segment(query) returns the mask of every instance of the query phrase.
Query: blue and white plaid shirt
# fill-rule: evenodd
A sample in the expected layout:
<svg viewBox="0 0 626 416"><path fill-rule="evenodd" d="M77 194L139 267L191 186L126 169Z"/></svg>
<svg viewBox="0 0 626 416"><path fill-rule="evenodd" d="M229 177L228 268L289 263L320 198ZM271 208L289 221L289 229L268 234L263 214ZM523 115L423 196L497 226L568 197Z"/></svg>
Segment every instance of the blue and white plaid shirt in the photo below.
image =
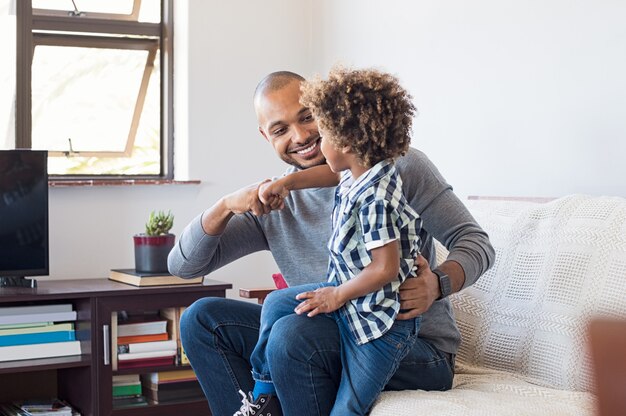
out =
<svg viewBox="0 0 626 416"><path fill-rule="evenodd" d="M371 250L395 240L399 240L400 252L400 270L397 279L377 291L349 301L340 309L348 321L351 331L359 345L382 336L393 324L399 310L399 286L408 276L415 276L414 265L420 246L419 232L421 228L421 218L409 205L402 192L402 182L392 162L382 160L354 181L349 171L343 175L335 194L335 203L332 216L333 232L329 243L330 255L328 281L337 285L352 279L372 262Z"/></svg>

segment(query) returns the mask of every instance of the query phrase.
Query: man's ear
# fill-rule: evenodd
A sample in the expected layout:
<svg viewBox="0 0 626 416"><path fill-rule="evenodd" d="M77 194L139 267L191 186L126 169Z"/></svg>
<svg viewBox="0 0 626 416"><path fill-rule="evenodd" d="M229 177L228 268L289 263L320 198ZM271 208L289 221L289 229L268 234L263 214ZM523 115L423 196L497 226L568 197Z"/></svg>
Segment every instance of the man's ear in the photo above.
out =
<svg viewBox="0 0 626 416"><path fill-rule="evenodd" d="M261 134L265 139L265 140L269 142L269 140L266 134L261 127L260 125L258 128L258 129Z"/></svg>

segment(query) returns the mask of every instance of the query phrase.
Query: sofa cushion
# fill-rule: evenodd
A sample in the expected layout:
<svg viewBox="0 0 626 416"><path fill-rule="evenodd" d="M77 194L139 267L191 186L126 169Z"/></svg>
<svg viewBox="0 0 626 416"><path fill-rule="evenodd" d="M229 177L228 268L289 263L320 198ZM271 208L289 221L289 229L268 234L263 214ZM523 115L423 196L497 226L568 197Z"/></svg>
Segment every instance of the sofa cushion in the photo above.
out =
<svg viewBox="0 0 626 416"><path fill-rule="evenodd" d="M377 401L370 416L406 416L425 415L448 416L587 416L594 415L595 403L592 393L560 390L530 384L510 373L481 369L459 365L452 390L443 392L405 391L383 392Z"/></svg>
<svg viewBox="0 0 626 416"><path fill-rule="evenodd" d="M493 267L471 287L451 297L454 310L463 338L458 357L459 363L475 367L509 372L535 384L558 389L589 391L591 387L589 358L586 352L587 341L586 326L590 318L600 315L626 318L626 199L573 195L545 203L497 201L468 201L468 207L478 222L488 233L496 251L496 261Z"/></svg>

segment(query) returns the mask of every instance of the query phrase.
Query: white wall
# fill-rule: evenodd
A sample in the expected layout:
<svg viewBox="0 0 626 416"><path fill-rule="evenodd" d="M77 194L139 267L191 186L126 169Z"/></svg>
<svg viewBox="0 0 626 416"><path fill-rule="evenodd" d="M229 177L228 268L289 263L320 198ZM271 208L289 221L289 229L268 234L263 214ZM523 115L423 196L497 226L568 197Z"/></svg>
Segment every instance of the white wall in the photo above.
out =
<svg viewBox="0 0 626 416"><path fill-rule="evenodd" d="M262 2L193 0L188 2L176 2L176 44L175 83L176 141L177 175L182 178L201 179L202 185L174 185L162 186L51 188L50 195L50 275L53 279L106 277L110 268L133 267L132 235L142 231L149 212L155 209L171 209L176 217L173 232L179 234L187 223L223 195L255 181L282 172L285 168L258 132L252 101L254 88L263 75L278 69L287 69L306 74L310 69L310 33L311 17L309 1L267 0ZM272 285L270 274L278 270L268 253L258 253L211 274L213 278L232 281L235 286L249 286Z"/></svg>
<svg viewBox="0 0 626 416"><path fill-rule="evenodd" d="M532 0L526 1L504 0L394 0L383 2L372 0L320 0L315 2L313 59L315 72L325 74L336 60L356 67L373 66L395 73L413 95L420 114L416 120L413 145L427 153L459 194L545 196L559 196L571 193L605 194L626 196L626 90L626 2L605 0Z"/></svg>
<svg viewBox="0 0 626 416"><path fill-rule="evenodd" d="M324 74L337 59L358 66L378 66L397 74L414 96L419 110L414 145L428 153L461 196L471 194L556 196L574 192L626 196L626 165L621 161L626 153L626 50L626 1L508 0L441 0L435 1L313 0L217 1L194 0L177 3L176 52L176 100L177 176L202 180L202 185L114 187L56 188L50 189L50 213L51 279L106 277L110 268L133 266L132 234L142 231L147 214L154 209L170 209L177 215L174 230L178 235L186 223L224 194L284 168L257 132L251 96L258 79L272 71L286 68L307 75L317 72ZM268 253L258 253L212 274L214 278L232 281L235 286L258 286L260 277L270 284L269 275L277 269Z"/></svg>

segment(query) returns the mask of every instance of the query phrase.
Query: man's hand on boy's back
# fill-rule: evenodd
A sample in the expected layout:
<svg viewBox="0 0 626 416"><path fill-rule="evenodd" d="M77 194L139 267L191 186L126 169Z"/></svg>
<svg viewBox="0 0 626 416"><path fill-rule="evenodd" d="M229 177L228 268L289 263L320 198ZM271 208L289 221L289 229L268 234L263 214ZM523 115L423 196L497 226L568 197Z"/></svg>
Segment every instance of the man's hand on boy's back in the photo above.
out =
<svg viewBox="0 0 626 416"><path fill-rule="evenodd" d="M422 314L428 310L433 303L440 295L439 283L436 275L432 272L428 262L421 254L416 260L417 270L417 275L413 278L406 279L400 287L400 309L406 311L398 314L397 319L412 319Z"/></svg>

